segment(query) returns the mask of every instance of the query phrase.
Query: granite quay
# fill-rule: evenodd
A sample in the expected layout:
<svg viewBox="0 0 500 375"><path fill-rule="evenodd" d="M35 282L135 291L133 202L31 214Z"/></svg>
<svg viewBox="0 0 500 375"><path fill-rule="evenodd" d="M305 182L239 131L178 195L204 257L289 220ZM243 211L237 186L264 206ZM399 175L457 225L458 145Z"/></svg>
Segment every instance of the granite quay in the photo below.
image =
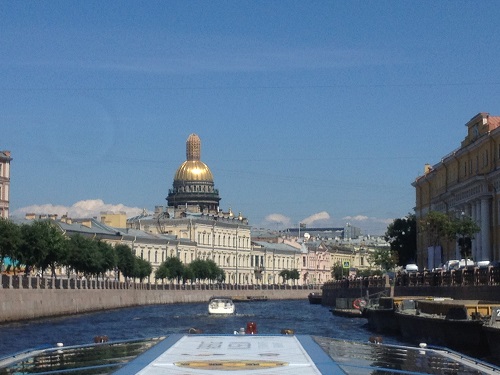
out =
<svg viewBox="0 0 500 375"><path fill-rule="evenodd" d="M213 295L221 295L233 297L256 297L265 296L269 299L307 299L307 295L311 292L317 292L321 290L321 285L298 286L282 285L242 286L226 284L195 284L147 283L121 282L113 280L85 280L73 278L68 279L60 278L47 278L19 275L2 275L0 286L0 323L34 319L46 317L76 314L102 310L144 305L205 302Z"/></svg>
<svg viewBox="0 0 500 375"><path fill-rule="evenodd" d="M378 277L377 276L353 279L347 279L329 282L325 283L322 288L323 292L322 304L339 308L350 308L354 300L361 297L385 295L389 296L425 296L448 297L456 299L478 299L492 301L500 301L500 267L488 267L482 268L471 267L464 269L432 272L428 271L397 274L393 279L388 276Z"/></svg>

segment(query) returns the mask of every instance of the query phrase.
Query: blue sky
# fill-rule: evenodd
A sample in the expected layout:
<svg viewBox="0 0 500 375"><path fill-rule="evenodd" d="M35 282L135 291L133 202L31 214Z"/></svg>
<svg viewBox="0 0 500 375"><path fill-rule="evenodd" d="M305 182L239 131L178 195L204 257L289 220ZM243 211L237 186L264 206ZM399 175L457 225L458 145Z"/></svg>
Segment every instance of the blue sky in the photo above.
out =
<svg viewBox="0 0 500 375"><path fill-rule="evenodd" d="M460 145L466 134L465 123L480 111L500 116L500 33L496 32L500 11L499 1L46 1L5 1L0 2L0 150L11 150L11 214L65 212L75 215L93 214L105 209L124 209L131 215L144 208L152 212L155 205L164 205L177 168L185 159L185 141L191 132L201 136L203 161L211 168L221 199L221 208L243 213L253 226L279 229L305 222L310 226L343 225L348 222L369 234L383 234L388 223L413 211L416 195L410 183L423 173L424 163L434 164Z"/></svg>

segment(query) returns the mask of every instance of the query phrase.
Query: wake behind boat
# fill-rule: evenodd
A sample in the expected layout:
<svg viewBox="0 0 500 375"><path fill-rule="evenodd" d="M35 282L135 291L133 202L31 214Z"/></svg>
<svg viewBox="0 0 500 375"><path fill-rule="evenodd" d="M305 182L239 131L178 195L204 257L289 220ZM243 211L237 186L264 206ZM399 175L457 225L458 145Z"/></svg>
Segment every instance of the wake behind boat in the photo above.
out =
<svg viewBox="0 0 500 375"><path fill-rule="evenodd" d="M235 305L233 301L230 297L214 296L209 299L208 310L209 314L215 314L224 315L235 314Z"/></svg>

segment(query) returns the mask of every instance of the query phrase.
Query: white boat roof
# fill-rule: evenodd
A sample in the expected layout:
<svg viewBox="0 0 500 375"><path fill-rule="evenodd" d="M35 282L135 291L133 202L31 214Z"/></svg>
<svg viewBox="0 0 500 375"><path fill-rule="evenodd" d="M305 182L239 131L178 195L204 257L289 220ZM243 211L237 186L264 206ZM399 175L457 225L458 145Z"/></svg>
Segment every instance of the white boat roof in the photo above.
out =
<svg viewBox="0 0 500 375"><path fill-rule="evenodd" d="M138 374L143 375L158 375L162 374L183 375L195 374L202 375L226 375L230 373L241 375L275 374L290 375L329 374L372 374L381 371L387 374L431 374L449 371L462 374L499 374L500 369L453 352L442 352L438 350L399 346L370 344L304 335L190 335L176 334L170 336L113 374L122 375Z"/></svg>
<svg viewBox="0 0 500 375"><path fill-rule="evenodd" d="M242 335L188 335L184 336L172 335L152 350L120 370L115 374L125 374L158 375L167 373L175 375L198 374L212 375L234 371L241 375L256 374L256 370L265 370L265 374L308 375L327 373L321 371L304 348L306 337L290 336Z"/></svg>
<svg viewBox="0 0 500 375"><path fill-rule="evenodd" d="M170 374L177 375L226 375L230 374L245 375L274 375L344 374L355 375L380 373L398 375L455 373L463 375L500 374L500 367L442 348L424 348L395 345L376 344L305 335L241 335L174 334L164 337L121 341L98 344L67 347L60 345L54 348L38 349L14 354L0 360L0 373L20 373L67 374L77 372L82 375L101 374L129 375L133 374L148 375Z"/></svg>

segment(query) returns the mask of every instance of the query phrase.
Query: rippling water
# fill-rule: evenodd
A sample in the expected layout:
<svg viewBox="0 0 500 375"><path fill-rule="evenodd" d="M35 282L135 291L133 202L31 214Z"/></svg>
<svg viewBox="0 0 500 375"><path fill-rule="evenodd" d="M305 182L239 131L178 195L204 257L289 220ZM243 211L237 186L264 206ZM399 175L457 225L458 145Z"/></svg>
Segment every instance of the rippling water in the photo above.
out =
<svg viewBox="0 0 500 375"><path fill-rule="evenodd" d="M29 322L7 324L0 326L0 357L21 351L46 345L52 346L61 341L65 346L72 345L93 343L93 338L98 335L107 335L110 340L117 340L160 336L176 333L187 333L190 327L198 328L209 334L232 333L245 325L249 320L257 323L258 334L279 334L282 328L291 328L298 334L310 334L344 339L366 341L372 334L366 327L366 318L349 318L333 316L327 307L309 304L308 300L290 300L280 301L272 300L268 301L236 303L237 313L232 316L214 316L207 314L207 303L145 306L33 321ZM384 343L403 343L394 337L384 337Z"/></svg>

